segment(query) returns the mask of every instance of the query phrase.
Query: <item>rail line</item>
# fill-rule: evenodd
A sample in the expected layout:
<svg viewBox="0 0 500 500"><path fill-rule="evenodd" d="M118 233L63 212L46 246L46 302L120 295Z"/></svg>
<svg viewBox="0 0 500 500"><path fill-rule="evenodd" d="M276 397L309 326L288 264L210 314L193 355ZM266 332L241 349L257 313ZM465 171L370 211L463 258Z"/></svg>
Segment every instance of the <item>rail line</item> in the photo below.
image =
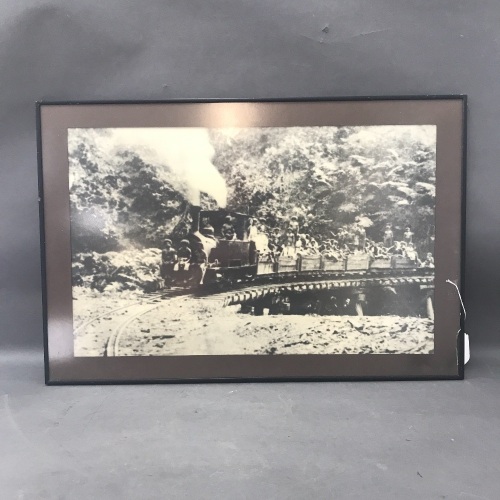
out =
<svg viewBox="0 0 500 500"><path fill-rule="evenodd" d="M345 288L357 288L361 289L375 285L380 286L395 286L413 284L426 287L433 286L434 282L434 276L423 276L401 277L393 277L384 279L376 278L366 278L360 279L355 277L344 279L330 279L312 282L308 281L264 285L256 287L252 287L248 290L241 290L231 293L226 293L227 297L224 301L224 305L233 305L240 304L267 296L280 294L284 291L291 292L299 292Z"/></svg>
<svg viewBox="0 0 500 500"><path fill-rule="evenodd" d="M144 304L144 299L142 300L135 300L130 302L125 305L110 310L97 316L95 316L84 322L75 328L74 329L74 334L75 334L83 330L94 322L96 321L112 315L117 312L121 311L139 304ZM189 290L178 288L179 289L163 290L156 292L152 292L147 294L148 299L146 299L147 303L160 299L168 298L172 296L183 295L187 295L193 292Z"/></svg>
<svg viewBox="0 0 500 500"><path fill-rule="evenodd" d="M128 316L114 328L106 343L104 356L120 356L120 343L130 325L139 318L160 307L163 299L192 299L206 302L214 307L222 307L254 301L270 295L279 295L285 292L301 292L326 290L344 288L363 288L375 285L382 286L392 286L414 284L426 287L433 286L435 277L426 272L419 275L403 276L383 276L362 277L354 275L350 277L344 276L342 280L337 276L332 276L328 279L301 281L292 280L279 283L266 281L260 284L255 282L245 283L240 283L227 290L220 291L179 288L148 294L148 299L123 307L118 308L114 311L119 311L127 308L134 307L139 308L136 312ZM111 314L108 312L88 322L90 323L100 317Z"/></svg>
<svg viewBox="0 0 500 500"><path fill-rule="evenodd" d="M309 271L304 273L290 272L258 276L252 281L231 286L224 290L210 289L201 290L195 295L200 298L210 297L214 299L223 299L224 305L230 305L239 304L262 297L266 295L280 293L284 291L297 291L320 290L342 288L363 288L373 286L396 286L412 284L429 287L434 285L434 270L424 269L409 271L404 269L399 272L377 272L353 271L340 273L336 272L327 272Z"/></svg>
<svg viewBox="0 0 500 500"><path fill-rule="evenodd" d="M139 307L139 311L126 317L111 333L106 343L104 351L104 356L107 357L119 356L119 347L120 341L128 326L136 320L161 306L161 300L168 299L174 300L176 299L189 298L190 296L194 296L195 292L184 289L172 289L165 292L155 292L147 295L152 296L147 302L141 301L137 302L131 306ZM131 308L130 304L127 308Z"/></svg>

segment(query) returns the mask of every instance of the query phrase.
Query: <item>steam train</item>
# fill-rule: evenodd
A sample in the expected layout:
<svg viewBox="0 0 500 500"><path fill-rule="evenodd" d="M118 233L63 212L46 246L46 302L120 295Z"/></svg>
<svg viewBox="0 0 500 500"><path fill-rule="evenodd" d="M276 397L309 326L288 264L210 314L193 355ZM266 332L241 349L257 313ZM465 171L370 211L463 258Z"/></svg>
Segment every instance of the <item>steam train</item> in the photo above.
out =
<svg viewBox="0 0 500 500"><path fill-rule="evenodd" d="M250 217L244 214L222 210L210 211L203 211L198 207L191 207L192 224L189 241L194 256L195 249L202 247L208 259L208 264L203 268L194 262L180 262L174 266L165 278L167 284L181 286L207 286L239 283L253 280L257 277L264 276L271 278L284 273L290 275L326 273L337 275L387 273L410 272L419 266L402 255L374 258L364 253L351 254L340 260L319 254L293 257L281 256L273 260L269 255L261 256L257 250L255 242L246 238ZM224 224L229 215L235 235L233 239L226 239L223 232Z"/></svg>

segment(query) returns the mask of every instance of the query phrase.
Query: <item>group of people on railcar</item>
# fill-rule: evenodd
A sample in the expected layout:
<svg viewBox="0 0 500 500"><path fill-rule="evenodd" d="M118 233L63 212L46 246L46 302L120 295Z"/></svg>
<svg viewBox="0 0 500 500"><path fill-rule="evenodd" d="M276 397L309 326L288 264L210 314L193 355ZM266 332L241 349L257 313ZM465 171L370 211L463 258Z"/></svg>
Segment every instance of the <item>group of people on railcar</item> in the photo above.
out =
<svg viewBox="0 0 500 500"><path fill-rule="evenodd" d="M399 239L396 240L392 224L386 224L380 242L374 240L367 237L365 229L361 222L361 218L357 217L353 225L346 225L341 227L329 238L321 240L315 238L301 228L296 216L292 216L284 228L275 227L268 230L264 224L259 224L254 220L250 220L248 235L248 239L255 241L261 257L273 261L278 260L280 256L289 257L321 255L336 260L344 260L349 254L364 253L373 258L397 255L403 256L419 266L434 267L434 261L432 252L425 252L425 258L420 259L416 246L413 240L414 233L409 225L405 228Z"/></svg>
<svg viewBox="0 0 500 500"><path fill-rule="evenodd" d="M360 217L356 218L354 224L341 226L335 233L331 231L331 237L320 241L310 234L307 225L301 227L297 216L292 215L281 227L270 227L256 218L250 218L242 239L254 242L261 262L276 262L282 257L292 257L321 255L333 260L341 261L353 254L367 253L372 259L396 256L402 256L421 267L434 267L434 260L432 252L426 252L425 258L420 259L413 237L414 233L408 225L397 240L391 223L387 223L381 236L381 241L376 241L367 237L365 228ZM196 242L193 247L187 239L182 240L176 250L169 239L165 240L162 252L162 275L165 277L180 269L200 269L202 273L208 262L208 251L206 241L212 241L214 246L218 243L214 233L214 228L206 221L200 229L200 233L206 244ZM231 240L238 239L234 219L228 214L218 232L218 239Z"/></svg>
<svg viewBox="0 0 500 500"><path fill-rule="evenodd" d="M201 242L196 243L192 251L189 240L182 239L177 249L173 247L172 240L168 238L164 240L162 252L162 262L160 270L160 274L168 286L173 279L174 273L180 271L184 271L191 274L198 274L201 281L208 261L208 256Z"/></svg>

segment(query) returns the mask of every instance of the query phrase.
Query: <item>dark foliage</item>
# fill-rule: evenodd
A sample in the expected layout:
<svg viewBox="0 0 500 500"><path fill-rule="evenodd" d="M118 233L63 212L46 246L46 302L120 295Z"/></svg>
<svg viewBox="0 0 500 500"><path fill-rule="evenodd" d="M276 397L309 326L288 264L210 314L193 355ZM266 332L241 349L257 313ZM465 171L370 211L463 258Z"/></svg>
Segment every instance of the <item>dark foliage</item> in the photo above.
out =
<svg viewBox="0 0 500 500"><path fill-rule="evenodd" d="M396 233L403 231L406 226L411 226L418 244L423 247L434 226L435 180L435 153L433 135L434 129L415 127L346 127L342 128L247 129L228 136L225 130L213 130L211 135L216 151L214 162L227 180L229 192L229 208L245 212L258 217L269 226L283 225L291 215L296 215L303 226L317 238L327 238L341 226L353 224L356 217L361 217L370 238L380 240L385 224L391 222Z"/></svg>
<svg viewBox="0 0 500 500"><path fill-rule="evenodd" d="M392 223L396 237L409 224L421 249L427 245L434 226L435 180L435 159L434 128L425 127L309 127L311 128L215 129L210 131L211 142L215 149L214 164L226 180L228 189L228 208L257 217L270 228L277 226L284 227L291 215L296 215L303 226L318 239L327 238L341 226L353 224L356 217L361 217L370 238L380 242L385 223ZM81 129L71 135L69 143L71 174L71 203L73 252L104 252L135 248L160 247L163 239L168 236L177 241L184 236L189 227L188 204L184 196L175 190L158 168L145 161L137 151L112 154L103 150L101 138L107 134L105 130ZM216 208L214 200L202 193L201 199L204 208Z"/></svg>

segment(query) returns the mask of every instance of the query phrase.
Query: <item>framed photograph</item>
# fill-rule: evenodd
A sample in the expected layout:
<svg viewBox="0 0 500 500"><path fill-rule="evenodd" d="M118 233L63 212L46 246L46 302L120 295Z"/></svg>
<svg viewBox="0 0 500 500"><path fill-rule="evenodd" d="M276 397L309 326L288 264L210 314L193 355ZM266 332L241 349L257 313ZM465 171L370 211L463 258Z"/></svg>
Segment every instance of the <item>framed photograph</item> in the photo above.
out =
<svg viewBox="0 0 500 500"><path fill-rule="evenodd" d="M37 103L46 378L47 384L230 381L463 379L463 327L458 290L463 289L463 249L466 98L462 96L319 99L139 102Z"/></svg>

